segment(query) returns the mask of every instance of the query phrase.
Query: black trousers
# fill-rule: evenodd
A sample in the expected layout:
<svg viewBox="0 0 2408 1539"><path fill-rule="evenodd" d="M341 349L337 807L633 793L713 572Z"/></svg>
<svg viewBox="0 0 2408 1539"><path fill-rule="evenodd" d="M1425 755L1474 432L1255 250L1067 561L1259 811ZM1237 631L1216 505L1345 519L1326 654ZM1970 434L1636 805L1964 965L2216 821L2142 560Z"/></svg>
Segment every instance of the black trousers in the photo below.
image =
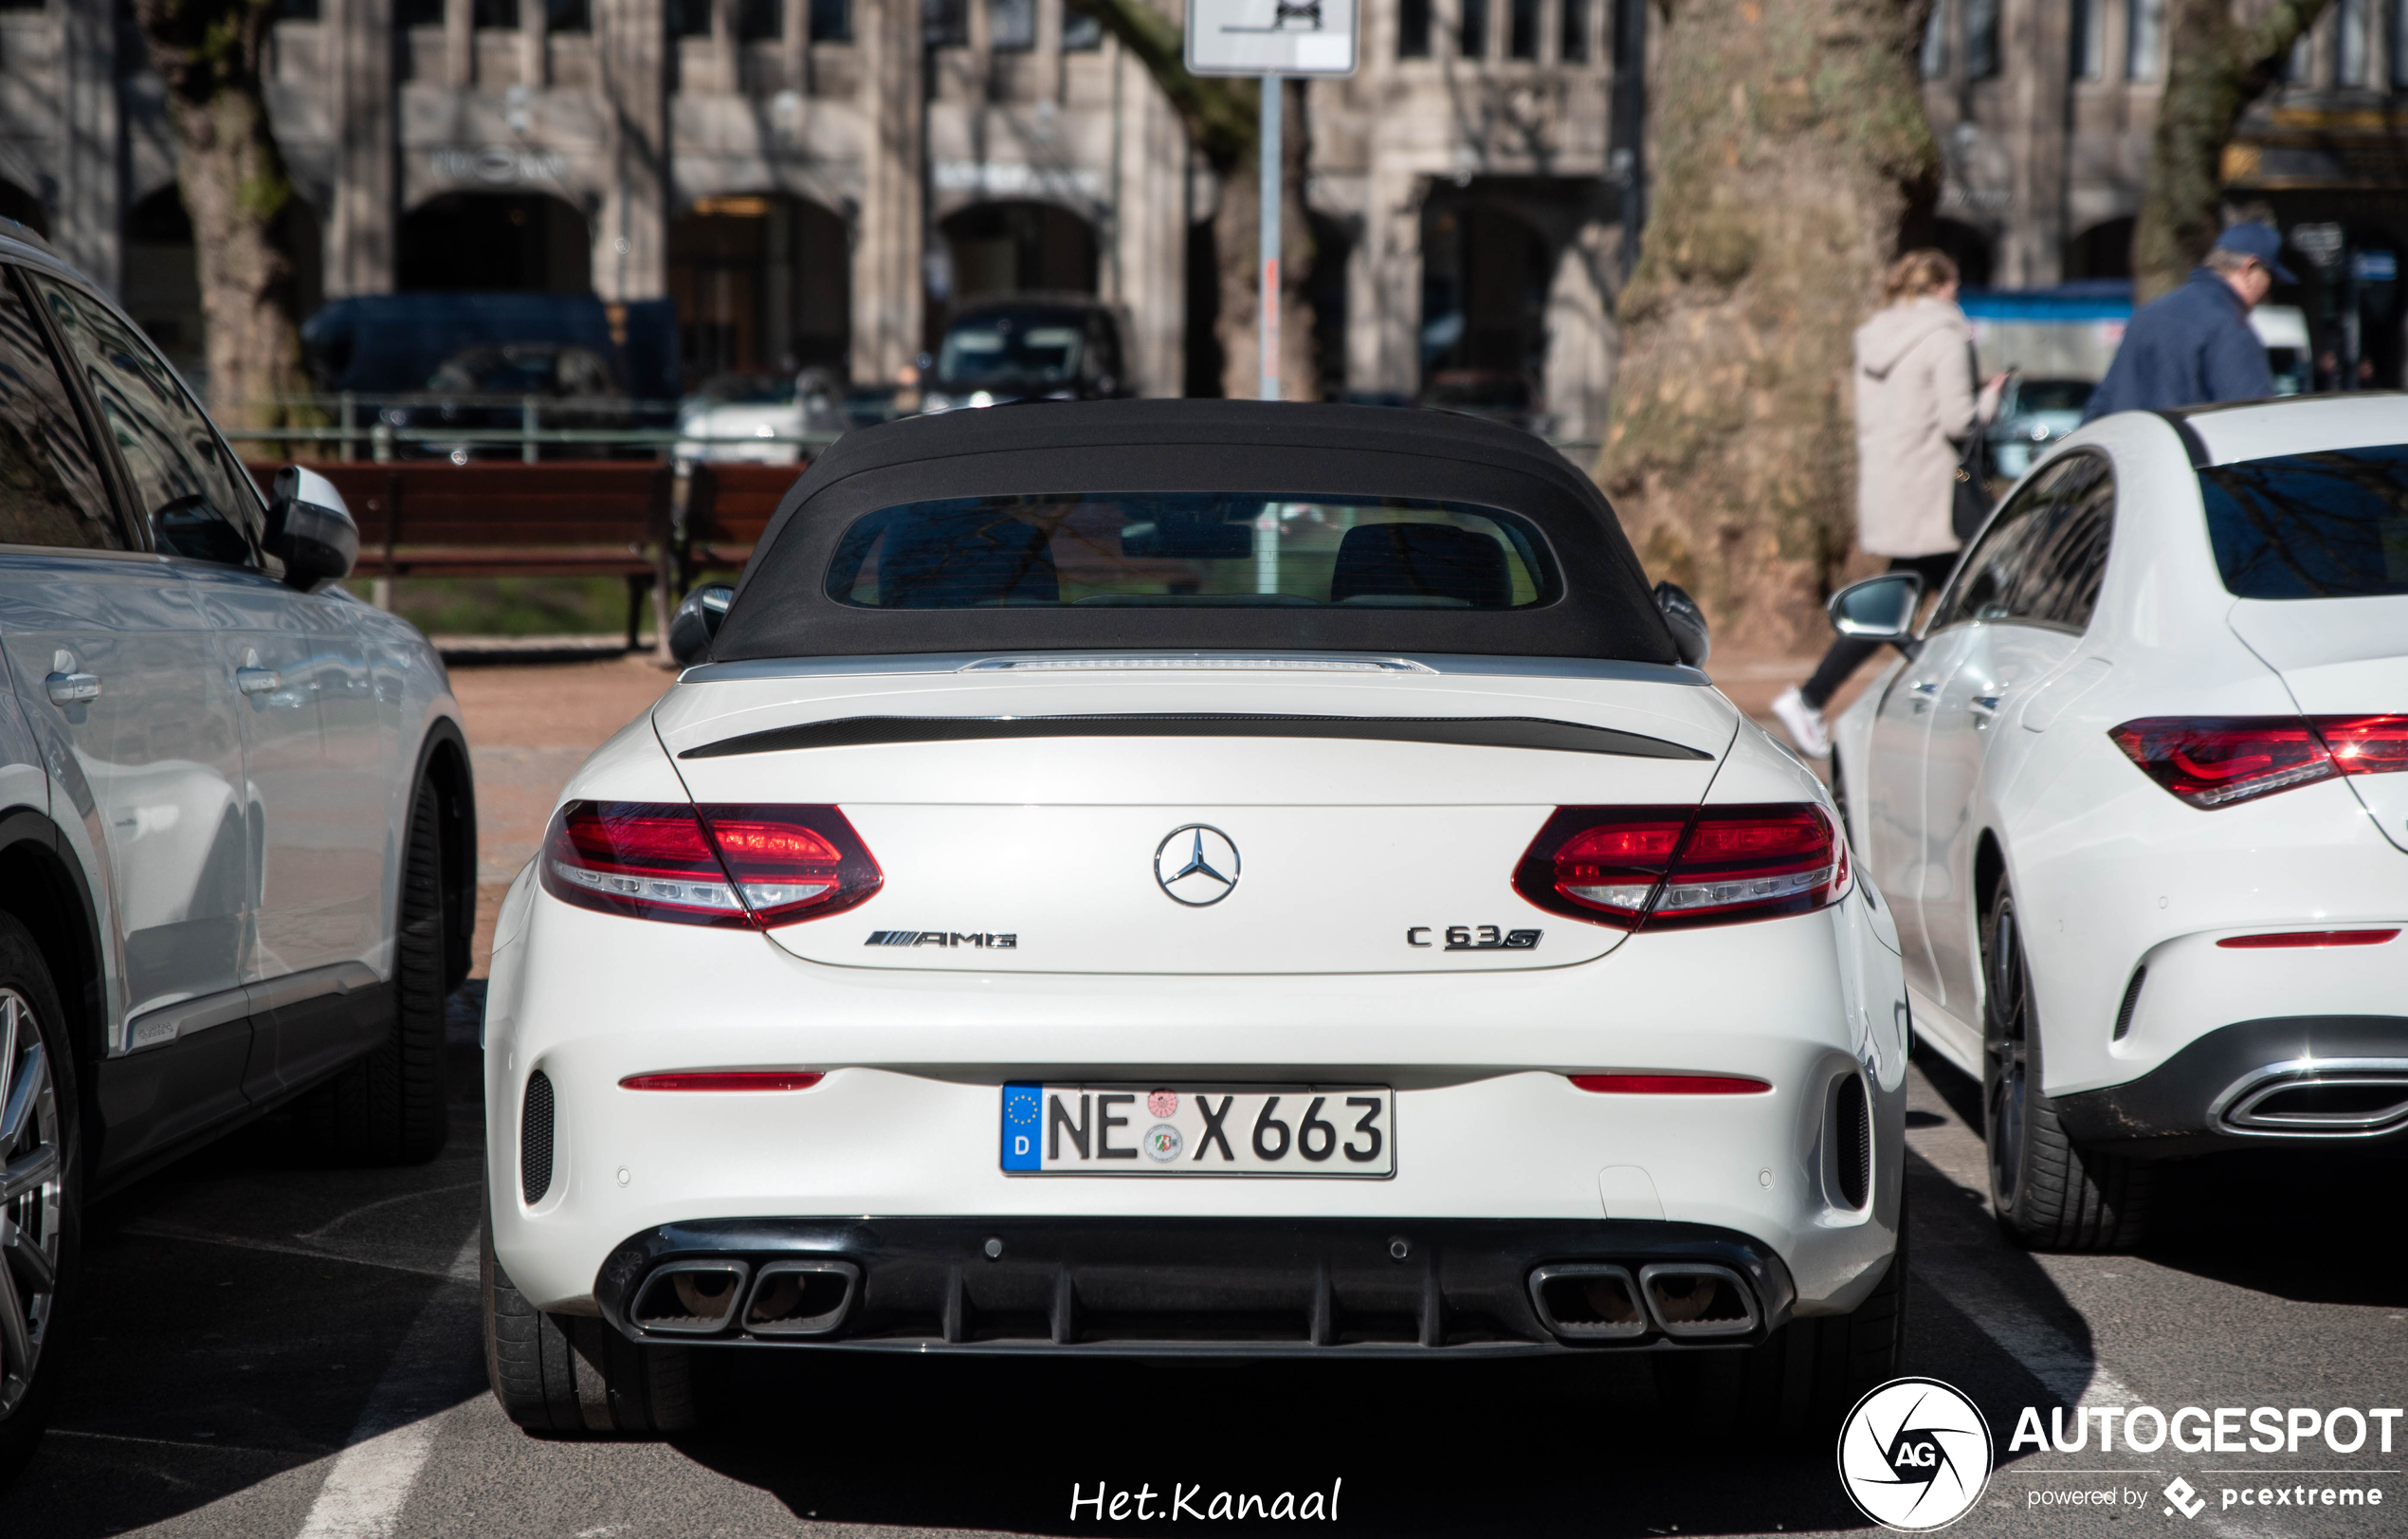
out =
<svg viewBox="0 0 2408 1539"><path fill-rule="evenodd" d="M1800 687L1800 695L1809 706L1818 711L1852 673L1883 644L1842 635L1834 640L1813 675ZM1888 572L1915 572L1923 577L1925 596L1935 594L1945 581L1961 552L1949 552L1921 557L1890 559Z"/></svg>

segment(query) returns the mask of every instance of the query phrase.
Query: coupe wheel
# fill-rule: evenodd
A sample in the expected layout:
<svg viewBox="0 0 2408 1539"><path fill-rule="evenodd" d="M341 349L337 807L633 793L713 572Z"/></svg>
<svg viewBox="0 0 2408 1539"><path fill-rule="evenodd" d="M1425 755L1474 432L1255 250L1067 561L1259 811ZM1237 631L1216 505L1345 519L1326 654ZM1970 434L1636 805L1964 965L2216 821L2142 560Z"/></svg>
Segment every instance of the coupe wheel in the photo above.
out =
<svg viewBox="0 0 2408 1539"><path fill-rule="evenodd" d="M1992 1201L1999 1224L2012 1238L2032 1249L2061 1251L2116 1251L2136 1246L2144 1229L2152 1167L2144 1162L2078 1147L2069 1139L2041 1080L2043 1041L2014 895L2001 884L1982 929L1985 1046L1983 1082L1984 1119Z"/></svg>
<svg viewBox="0 0 2408 1539"><path fill-rule="evenodd" d="M0 1485L6 1485L37 1441L61 1376L57 1344L76 1268L80 1187L73 1064L50 972L29 933L12 917L0 914Z"/></svg>

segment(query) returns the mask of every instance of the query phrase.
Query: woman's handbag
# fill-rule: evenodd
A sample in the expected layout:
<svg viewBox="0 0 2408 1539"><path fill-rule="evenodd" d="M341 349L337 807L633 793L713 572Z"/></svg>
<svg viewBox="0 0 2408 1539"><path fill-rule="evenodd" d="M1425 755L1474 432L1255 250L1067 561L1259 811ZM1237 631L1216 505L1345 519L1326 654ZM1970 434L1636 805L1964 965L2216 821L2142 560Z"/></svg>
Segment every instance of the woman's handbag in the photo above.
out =
<svg viewBox="0 0 2408 1539"><path fill-rule="evenodd" d="M1988 462L1985 425L1977 417L1953 478L1952 528L1961 544L1971 540L1988 516L1993 504L1987 489ZM1979 399L1979 368L1974 354L1968 349L1968 365Z"/></svg>

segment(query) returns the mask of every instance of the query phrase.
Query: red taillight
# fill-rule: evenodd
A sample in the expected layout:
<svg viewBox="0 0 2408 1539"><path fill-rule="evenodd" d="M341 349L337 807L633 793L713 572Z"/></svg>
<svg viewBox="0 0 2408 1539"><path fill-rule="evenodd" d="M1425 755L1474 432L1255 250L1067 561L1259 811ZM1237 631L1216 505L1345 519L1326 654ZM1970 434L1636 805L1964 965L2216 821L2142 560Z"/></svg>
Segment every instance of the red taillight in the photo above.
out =
<svg viewBox="0 0 2408 1539"><path fill-rule="evenodd" d="M1569 1074L1570 1083L1583 1090L1600 1093L1641 1094L1752 1094L1767 1092L1773 1088L1767 1082L1744 1076L1704 1074Z"/></svg>
<svg viewBox="0 0 2408 1539"><path fill-rule="evenodd" d="M1829 815L1813 803L1784 803L1713 807L1570 807L1558 809L1523 856L1514 875L1515 889L1537 907L1573 918L1623 929L1684 927L1737 922L1811 911L1835 901L1847 888L1847 852Z"/></svg>
<svg viewBox="0 0 2408 1539"><path fill-rule="evenodd" d="M2110 738L2144 773L2187 804L2208 811L2340 776L2408 771L2408 716L2353 716L2136 719L2110 730Z"/></svg>
<svg viewBox="0 0 2408 1539"><path fill-rule="evenodd" d="M842 912L873 896L884 877L848 821L834 807L673 804L575 801L556 812L541 854L540 878L548 893L580 907L634 917L700 925L765 928Z"/></svg>
<svg viewBox="0 0 2408 1539"><path fill-rule="evenodd" d="M652 1091L787 1091L810 1089L826 1077L822 1072L799 1071L711 1071L653 1073L626 1076L619 1083L621 1089Z"/></svg>
<svg viewBox="0 0 2408 1539"><path fill-rule="evenodd" d="M2388 943L2399 934L2397 928L2301 931L2265 933L2223 938L2216 943L2219 947L2249 949L2371 945Z"/></svg>

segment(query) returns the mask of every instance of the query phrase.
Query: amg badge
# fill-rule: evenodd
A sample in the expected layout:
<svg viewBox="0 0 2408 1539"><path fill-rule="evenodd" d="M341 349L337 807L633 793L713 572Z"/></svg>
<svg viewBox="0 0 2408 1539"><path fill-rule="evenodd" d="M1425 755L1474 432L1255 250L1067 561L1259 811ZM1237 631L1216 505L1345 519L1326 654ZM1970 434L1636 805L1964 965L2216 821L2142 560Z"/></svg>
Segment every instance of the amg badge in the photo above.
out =
<svg viewBox="0 0 2408 1539"><path fill-rule="evenodd" d="M1016 949L1016 934L905 931L902 930L879 930L871 933L864 944L870 946L911 946L975 947L990 949Z"/></svg>

